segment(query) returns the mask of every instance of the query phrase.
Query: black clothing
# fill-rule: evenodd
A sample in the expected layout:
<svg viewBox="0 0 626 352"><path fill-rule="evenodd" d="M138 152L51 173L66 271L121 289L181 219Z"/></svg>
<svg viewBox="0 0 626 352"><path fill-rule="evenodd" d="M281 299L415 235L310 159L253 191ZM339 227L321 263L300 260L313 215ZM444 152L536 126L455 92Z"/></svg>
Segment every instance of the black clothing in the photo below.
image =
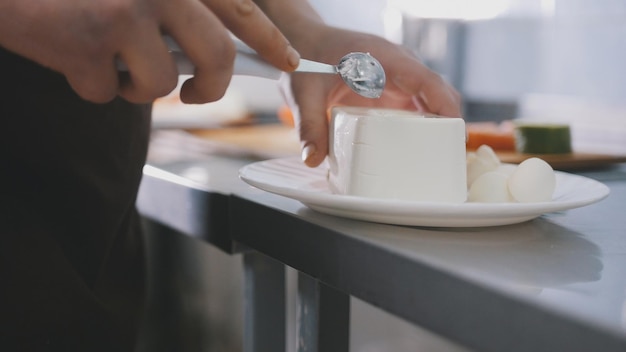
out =
<svg viewBox="0 0 626 352"><path fill-rule="evenodd" d="M95 104L83 101L74 93L62 76L0 48L0 218L0 351L132 351L143 303L145 276L145 257L135 200L146 156L150 126L149 106L133 105L119 98L109 104Z"/></svg>

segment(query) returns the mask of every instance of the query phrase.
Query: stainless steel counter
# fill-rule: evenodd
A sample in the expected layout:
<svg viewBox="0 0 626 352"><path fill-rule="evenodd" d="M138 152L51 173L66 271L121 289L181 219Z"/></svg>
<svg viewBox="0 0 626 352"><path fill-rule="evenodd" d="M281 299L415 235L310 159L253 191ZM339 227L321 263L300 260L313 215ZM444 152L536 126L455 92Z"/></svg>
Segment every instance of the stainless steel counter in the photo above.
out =
<svg viewBox="0 0 626 352"><path fill-rule="evenodd" d="M254 324L273 314L267 308L281 310L281 298L271 294L283 288L281 274L273 276L264 287L260 267L280 272L280 263L299 270L298 346L300 351L338 351L347 349L349 307L346 303L351 295L473 350L488 351L626 351L626 175L626 165L583 174L606 183L612 189L609 197L597 204L560 213L548 214L530 222L508 226L481 228L428 228L393 226L340 218L315 212L296 201L252 188L238 179L238 169L251 160L220 157L207 157L194 160L146 166L137 206L143 214L182 233L202 239L230 253L242 252L251 255L246 265L251 291L245 298L256 303L246 313L246 350L262 351L267 340L261 342ZM278 319L275 331L278 340L285 324ZM272 347L284 350L284 341Z"/></svg>

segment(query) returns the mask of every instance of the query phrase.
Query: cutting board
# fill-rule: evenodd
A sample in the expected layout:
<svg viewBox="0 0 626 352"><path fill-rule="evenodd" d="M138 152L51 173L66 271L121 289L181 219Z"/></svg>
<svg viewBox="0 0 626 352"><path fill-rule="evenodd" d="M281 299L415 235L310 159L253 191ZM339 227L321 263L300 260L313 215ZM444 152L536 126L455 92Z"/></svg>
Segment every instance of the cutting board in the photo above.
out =
<svg viewBox="0 0 626 352"><path fill-rule="evenodd" d="M265 158L272 158L300 155L300 146L297 134L293 128L280 124L265 124L263 125L252 125L218 129L194 130L189 132L196 137L235 148ZM547 161L554 169L563 170L572 170L602 167L617 163L626 162L626 155L617 155L575 152L568 154L523 154L512 151L496 152L502 162L517 164L528 158L535 156Z"/></svg>
<svg viewBox="0 0 626 352"><path fill-rule="evenodd" d="M192 135L215 144L220 144L224 147L233 150L238 150L245 154L255 156L261 158L276 158L289 156L300 155L300 145L297 133L293 128L278 124L262 124L260 125L248 125L217 129L193 130L187 131Z"/></svg>
<svg viewBox="0 0 626 352"><path fill-rule="evenodd" d="M500 151L495 152L503 163L512 163L517 164L531 157L537 157L542 159L551 165L554 169L563 170L572 170L594 168L606 166L617 163L626 162L626 155L617 155L590 153L576 152L565 154L524 154L511 151Z"/></svg>

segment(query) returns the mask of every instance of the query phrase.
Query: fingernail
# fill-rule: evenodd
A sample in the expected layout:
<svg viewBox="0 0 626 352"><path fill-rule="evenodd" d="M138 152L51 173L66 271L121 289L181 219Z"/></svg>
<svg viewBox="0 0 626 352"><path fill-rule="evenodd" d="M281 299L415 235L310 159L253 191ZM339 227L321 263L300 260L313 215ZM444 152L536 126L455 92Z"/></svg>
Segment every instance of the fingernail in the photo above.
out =
<svg viewBox="0 0 626 352"><path fill-rule="evenodd" d="M306 144L302 150L302 155L301 153L302 161L304 161L306 163L312 155L314 155L316 151L315 145L313 144Z"/></svg>
<svg viewBox="0 0 626 352"><path fill-rule="evenodd" d="M292 46L288 46L287 59L290 66L294 68L294 69L298 67L300 62L300 55Z"/></svg>

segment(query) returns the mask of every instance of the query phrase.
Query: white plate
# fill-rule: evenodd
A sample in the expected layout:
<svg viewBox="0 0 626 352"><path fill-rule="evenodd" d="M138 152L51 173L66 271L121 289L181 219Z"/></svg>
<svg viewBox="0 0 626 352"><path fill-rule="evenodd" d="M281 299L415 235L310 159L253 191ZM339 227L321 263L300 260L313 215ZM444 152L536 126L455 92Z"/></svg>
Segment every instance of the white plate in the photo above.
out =
<svg viewBox="0 0 626 352"><path fill-rule="evenodd" d="M597 202L609 195L609 188L600 182L581 176L555 171L557 178L557 187L552 201L536 203L470 203L454 204L430 202L418 202L371 198L332 194L326 181L327 169L326 163L315 169L306 167L298 157L291 157L258 162L247 165L240 170L240 177L249 184L260 189L294 199L317 211L328 214L355 219L400 225L442 227L472 227L504 225L518 223L533 219L545 213L577 208Z"/></svg>

